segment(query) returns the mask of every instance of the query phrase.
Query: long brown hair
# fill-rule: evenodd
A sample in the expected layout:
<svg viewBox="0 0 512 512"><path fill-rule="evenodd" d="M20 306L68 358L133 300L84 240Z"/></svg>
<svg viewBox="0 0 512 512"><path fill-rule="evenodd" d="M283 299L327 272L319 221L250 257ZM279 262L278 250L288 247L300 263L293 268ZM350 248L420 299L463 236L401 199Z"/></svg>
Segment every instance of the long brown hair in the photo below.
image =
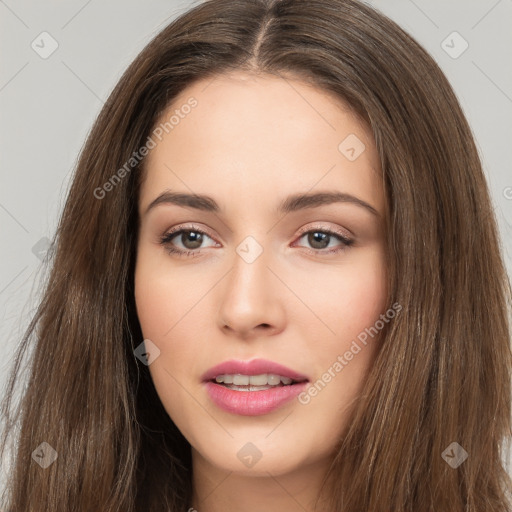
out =
<svg viewBox="0 0 512 512"><path fill-rule="evenodd" d="M500 458L512 434L511 409L510 285L503 262L491 200L472 133L452 89L433 59L402 28L369 6L354 0L208 0L181 16L159 33L127 69L105 104L83 148L52 246L52 268L38 309L21 343L3 406L4 431L2 454L12 433L17 435L4 506L9 512L118 511L187 511L191 496L191 447L167 415L153 386L147 367L141 364L132 351L143 340L134 305L133 282L141 162L125 166L146 141L162 112L179 92L197 80L237 69L299 78L335 94L352 106L370 125L380 157L388 206L389 302L404 306L386 332L345 436L339 441L325 490L334 510L348 512L504 512L511 509L507 496L512 484ZM26 349L35 337L29 375L17 408L12 400ZM55 450L59 458L46 469L35 462L32 454L44 441ZM441 454L455 441L469 456L455 469Z"/></svg>

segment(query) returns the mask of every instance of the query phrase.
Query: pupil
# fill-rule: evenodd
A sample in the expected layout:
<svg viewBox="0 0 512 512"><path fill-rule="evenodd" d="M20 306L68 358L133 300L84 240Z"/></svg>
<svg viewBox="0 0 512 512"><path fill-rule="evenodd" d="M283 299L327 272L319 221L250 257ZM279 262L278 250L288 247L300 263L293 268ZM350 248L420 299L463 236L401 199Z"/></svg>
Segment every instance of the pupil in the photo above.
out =
<svg viewBox="0 0 512 512"><path fill-rule="evenodd" d="M313 232L309 234L309 238L308 242L314 247L319 249L324 248L329 244L324 244L325 240L330 236L328 234L319 232ZM315 243L320 243L321 247L315 247Z"/></svg>
<svg viewBox="0 0 512 512"><path fill-rule="evenodd" d="M196 232L190 231L188 232L183 234L182 237L182 241L187 248L191 249L195 249L201 246L202 240L202 234ZM191 238L192 240L192 247L188 247L187 244L189 241L188 242L187 238ZM183 238L183 237L185 237L185 242Z"/></svg>

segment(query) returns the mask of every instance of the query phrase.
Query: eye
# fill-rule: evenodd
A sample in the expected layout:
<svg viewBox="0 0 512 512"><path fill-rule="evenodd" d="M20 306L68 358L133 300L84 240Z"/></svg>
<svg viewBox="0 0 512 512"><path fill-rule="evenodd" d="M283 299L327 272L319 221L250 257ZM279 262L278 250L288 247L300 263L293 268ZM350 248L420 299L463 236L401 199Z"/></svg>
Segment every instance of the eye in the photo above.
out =
<svg viewBox="0 0 512 512"><path fill-rule="evenodd" d="M164 246L169 253L181 256L193 257L201 252L197 250L204 241L204 237L211 238L205 231L194 226L190 226L187 230L179 227L163 235L160 239L160 244ZM185 249L176 248L171 241L177 238L181 243L185 245ZM186 246L190 244L190 248Z"/></svg>
<svg viewBox="0 0 512 512"><path fill-rule="evenodd" d="M344 250L353 244L355 240L348 238L342 231L334 231L321 226L302 232L299 240L307 236L307 241L313 249L307 248L310 253L317 254L328 254L337 253ZM333 239L337 240L342 244L329 250L325 250Z"/></svg>

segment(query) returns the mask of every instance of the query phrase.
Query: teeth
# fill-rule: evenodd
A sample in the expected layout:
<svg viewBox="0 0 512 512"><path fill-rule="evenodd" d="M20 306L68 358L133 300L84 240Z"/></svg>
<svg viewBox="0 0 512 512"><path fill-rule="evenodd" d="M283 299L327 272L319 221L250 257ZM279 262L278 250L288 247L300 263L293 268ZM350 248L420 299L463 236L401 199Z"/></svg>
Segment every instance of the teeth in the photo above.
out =
<svg viewBox="0 0 512 512"><path fill-rule="evenodd" d="M217 383L232 384L240 386L244 386L251 385L258 386L273 385L278 386L281 382L285 385L288 385L292 383L292 379L287 377L281 376L274 374L264 374L252 376L237 374L224 374L216 377L215 379Z"/></svg>
<svg viewBox="0 0 512 512"><path fill-rule="evenodd" d="M249 384L251 379L250 378L249 376L239 375L234 375L233 378L233 384L236 385L247 385Z"/></svg>

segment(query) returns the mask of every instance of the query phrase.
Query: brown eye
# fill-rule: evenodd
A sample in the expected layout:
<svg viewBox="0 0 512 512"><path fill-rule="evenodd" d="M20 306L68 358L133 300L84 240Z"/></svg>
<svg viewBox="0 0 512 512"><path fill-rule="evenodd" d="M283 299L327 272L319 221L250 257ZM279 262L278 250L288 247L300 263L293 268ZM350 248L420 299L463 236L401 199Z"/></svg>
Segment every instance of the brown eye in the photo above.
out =
<svg viewBox="0 0 512 512"><path fill-rule="evenodd" d="M307 242L311 247L310 251L320 254L323 253L335 253L344 250L353 244L354 240L347 238L344 234L325 229L313 229L302 233L300 239L307 237ZM337 241L342 243L333 249L326 250L333 239L339 240Z"/></svg>
<svg viewBox="0 0 512 512"><path fill-rule="evenodd" d="M308 243L311 244L312 248L320 250L328 247L331 235L317 231L314 232L311 232L306 235Z"/></svg>
<svg viewBox="0 0 512 512"><path fill-rule="evenodd" d="M185 246L185 249L192 249L190 250L198 249L201 245L203 241L203 234L197 231L187 230L183 230L172 236L171 240L179 237L179 241Z"/></svg>
<svg viewBox="0 0 512 512"><path fill-rule="evenodd" d="M164 246L169 253L181 256L192 256L199 255L202 244L205 240L204 237L211 239L209 235L200 229L193 226L187 229L181 228L174 229L170 232L163 235L160 239L160 244ZM181 247L175 245L182 244L182 249Z"/></svg>

